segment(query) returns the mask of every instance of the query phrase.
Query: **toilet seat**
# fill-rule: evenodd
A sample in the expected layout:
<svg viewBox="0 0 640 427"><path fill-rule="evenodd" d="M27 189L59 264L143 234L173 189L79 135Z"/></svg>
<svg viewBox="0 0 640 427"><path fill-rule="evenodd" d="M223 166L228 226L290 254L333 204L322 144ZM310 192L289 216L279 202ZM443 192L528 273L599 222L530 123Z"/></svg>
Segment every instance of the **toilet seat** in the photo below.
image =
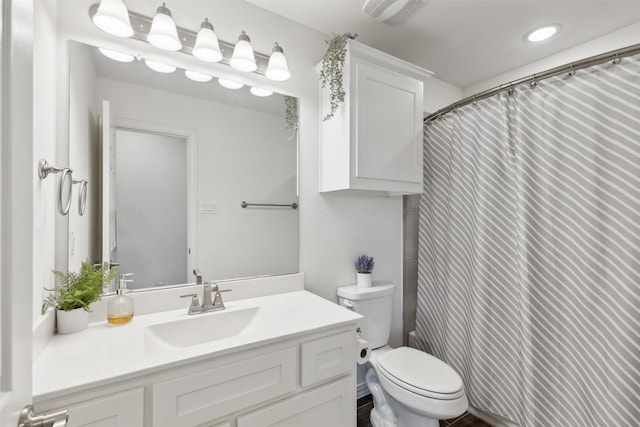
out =
<svg viewBox="0 0 640 427"><path fill-rule="evenodd" d="M464 389L462 381L457 372L444 362L424 352L408 347L400 347L384 353L377 358L378 373L399 387L425 397L440 400L452 400L457 399L464 395Z"/></svg>

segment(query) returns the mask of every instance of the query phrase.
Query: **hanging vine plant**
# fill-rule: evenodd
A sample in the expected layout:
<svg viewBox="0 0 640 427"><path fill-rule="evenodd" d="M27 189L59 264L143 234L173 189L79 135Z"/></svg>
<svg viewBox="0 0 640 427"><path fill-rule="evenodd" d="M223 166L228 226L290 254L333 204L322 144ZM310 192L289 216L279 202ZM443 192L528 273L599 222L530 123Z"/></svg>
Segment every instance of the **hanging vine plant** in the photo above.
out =
<svg viewBox="0 0 640 427"><path fill-rule="evenodd" d="M354 39L359 35L350 33L335 36L332 40L325 41L328 45L327 50L322 60L322 68L320 74L320 78L323 89L328 83L330 91L330 112L322 119L325 121L331 118L344 100L345 96L345 91L343 87L343 67L346 57L346 50L347 40Z"/></svg>
<svg viewBox="0 0 640 427"><path fill-rule="evenodd" d="M298 131L299 127L298 98L284 95L285 107L285 116L286 124L285 131L292 133L288 139L293 139L296 135Z"/></svg>

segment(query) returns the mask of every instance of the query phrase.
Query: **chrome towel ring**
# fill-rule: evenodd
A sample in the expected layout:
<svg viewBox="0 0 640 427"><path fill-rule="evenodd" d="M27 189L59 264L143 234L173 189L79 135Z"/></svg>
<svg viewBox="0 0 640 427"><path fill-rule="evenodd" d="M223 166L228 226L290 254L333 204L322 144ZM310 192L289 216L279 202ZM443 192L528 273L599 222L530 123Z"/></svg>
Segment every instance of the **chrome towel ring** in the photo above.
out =
<svg viewBox="0 0 640 427"><path fill-rule="evenodd" d="M87 195L88 189L87 191L88 181L86 180L79 180L73 179L72 182L74 184L80 184L78 196L78 212L80 216L84 215L86 209Z"/></svg>
<svg viewBox="0 0 640 427"><path fill-rule="evenodd" d="M38 163L38 174L41 179L45 179L51 174L55 174L62 173L58 181L58 192L57 205L59 212L63 215L67 215L69 211L71 203L72 181L72 169L67 167L63 168L58 168L49 164L45 159L40 159ZM63 194L66 194L66 203L63 199Z"/></svg>

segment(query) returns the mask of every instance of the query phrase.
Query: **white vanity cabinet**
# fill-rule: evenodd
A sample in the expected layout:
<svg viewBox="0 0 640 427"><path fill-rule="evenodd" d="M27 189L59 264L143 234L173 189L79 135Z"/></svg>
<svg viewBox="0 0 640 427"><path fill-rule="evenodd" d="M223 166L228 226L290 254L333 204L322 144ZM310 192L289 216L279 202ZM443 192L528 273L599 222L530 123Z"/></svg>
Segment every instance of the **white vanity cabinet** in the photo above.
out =
<svg viewBox="0 0 640 427"><path fill-rule="evenodd" d="M36 400L35 407L38 411L66 408L70 410L69 426L116 427L183 427L194 426L221 427L312 426L353 427L356 423L356 345L355 323L305 334L271 343L178 364L174 366L97 386L88 386L84 389L41 401Z"/></svg>
<svg viewBox="0 0 640 427"><path fill-rule="evenodd" d="M320 147L320 191L355 190L374 191L392 194L409 194L422 192L423 116L423 83L433 73L350 39L347 46L348 51L343 69L343 84L346 94L344 102L329 120L322 120ZM328 84L321 91L321 114L323 119L328 113L330 94Z"/></svg>

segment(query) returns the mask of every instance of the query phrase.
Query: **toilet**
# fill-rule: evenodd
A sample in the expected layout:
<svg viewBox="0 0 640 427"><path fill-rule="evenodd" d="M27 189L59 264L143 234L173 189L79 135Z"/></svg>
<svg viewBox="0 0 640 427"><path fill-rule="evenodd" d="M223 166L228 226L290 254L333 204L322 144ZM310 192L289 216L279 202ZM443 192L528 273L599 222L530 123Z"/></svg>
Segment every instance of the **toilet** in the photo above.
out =
<svg viewBox="0 0 640 427"><path fill-rule="evenodd" d="M439 427L439 420L457 417L467 411L468 403L462 379L455 370L444 362L424 352L408 347L391 348L388 343L395 286L391 284L379 284L371 287L349 286L338 288L337 292L340 304L363 316L359 323L361 337L366 340L372 350L366 373L366 382L375 404L370 417L373 427Z"/></svg>

